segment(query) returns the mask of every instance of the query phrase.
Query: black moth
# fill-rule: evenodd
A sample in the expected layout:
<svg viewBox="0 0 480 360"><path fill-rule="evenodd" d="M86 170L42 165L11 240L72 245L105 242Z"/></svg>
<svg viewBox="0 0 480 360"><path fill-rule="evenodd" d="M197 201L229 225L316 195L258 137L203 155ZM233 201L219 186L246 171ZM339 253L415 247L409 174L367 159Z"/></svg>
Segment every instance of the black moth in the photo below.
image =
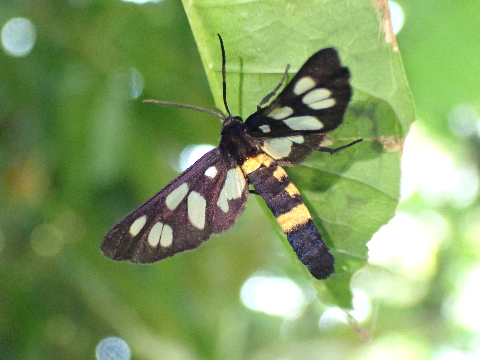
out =
<svg viewBox="0 0 480 360"><path fill-rule="evenodd" d="M226 102L225 65L225 52L222 40L219 34L222 53L223 94L227 117L217 113L184 105L148 100L155 103L186 107L212 113L223 120L219 147L210 151L149 200L117 223L104 238L101 248L105 256L115 260L127 260L137 263L151 263L197 247L212 235L222 233L231 227L245 208L249 192L262 196L271 210L300 260L316 279L326 279L334 270L334 258L323 241L297 188L292 184L282 166L292 166L301 162L313 151L322 151L332 153L350 146L362 140L334 149L320 146L325 134L337 128L341 123L352 93L348 69L341 66L337 51L332 48L323 49L311 56L271 104L262 108L282 85L289 67L275 90L262 100L255 113L249 116L245 122L239 117L231 115ZM250 183L255 189L249 190Z"/></svg>

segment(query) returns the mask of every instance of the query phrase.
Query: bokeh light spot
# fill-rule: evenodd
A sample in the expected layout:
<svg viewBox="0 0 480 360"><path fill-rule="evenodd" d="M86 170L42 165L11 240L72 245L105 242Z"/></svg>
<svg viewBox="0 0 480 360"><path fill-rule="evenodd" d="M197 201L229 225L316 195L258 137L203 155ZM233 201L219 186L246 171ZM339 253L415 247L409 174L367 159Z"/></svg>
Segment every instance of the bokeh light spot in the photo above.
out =
<svg viewBox="0 0 480 360"><path fill-rule="evenodd" d="M349 314L359 323L366 321L370 317L371 313L371 302L369 296L362 290L356 289L352 289L353 297L352 302L353 306L353 310L349 311L348 313L341 309L337 307L332 307L326 310L321 316L319 320L319 329L326 329L340 325L349 323L349 319L348 314Z"/></svg>
<svg viewBox="0 0 480 360"><path fill-rule="evenodd" d="M374 266L370 266L363 269L354 275L351 286L357 288L364 290L369 296L384 303L397 308L405 308L410 307L422 301L428 293L429 289L429 279L412 279L401 273L386 270L386 269Z"/></svg>
<svg viewBox="0 0 480 360"><path fill-rule="evenodd" d="M22 57L28 55L32 50L35 44L36 36L35 28L32 22L25 18L11 18L3 27L1 33L1 39L2 45L6 53L15 57Z"/></svg>
<svg viewBox="0 0 480 360"><path fill-rule="evenodd" d="M352 303L354 309L349 313L359 322L363 322L369 318L371 314L371 302L369 296L364 291L357 289L352 289L353 297Z"/></svg>
<svg viewBox="0 0 480 360"><path fill-rule="evenodd" d="M480 293L478 290L478 286L480 283L480 267L476 267L468 273L461 285L456 301L454 303L454 309L455 317L461 325L469 329L478 333L480 333L480 309L478 305L480 302Z"/></svg>
<svg viewBox="0 0 480 360"><path fill-rule="evenodd" d="M478 360L478 356L477 356L473 354L467 354L459 350L453 349L446 349L448 350L443 350L438 353L435 357L434 360Z"/></svg>
<svg viewBox="0 0 480 360"><path fill-rule="evenodd" d="M402 173L401 194L402 200L406 200L417 191L430 205L439 206L449 202L459 207L466 207L474 200L478 194L478 188L479 176L475 166L467 163L460 164L456 164L452 157L452 155L430 140L427 136L423 135L418 126L412 126L411 132L406 139L403 153L402 166Z"/></svg>
<svg viewBox="0 0 480 360"><path fill-rule="evenodd" d="M131 356L130 348L125 341L118 337L108 337L100 341L96 349L96 355L98 360L129 360Z"/></svg>
<svg viewBox="0 0 480 360"><path fill-rule="evenodd" d="M477 131L480 135L480 117L473 105L467 104L460 104L455 106L448 116L449 125L452 131L459 136L463 138L469 137Z"/></svg>
<svg viewBox="0 0 480 360"><path fill-rule="evenodd" d="M436 268L436 254L439 241L438 235L431 227L407 214L399 211L396 216L386 225L383 226L372 238L367 245L369 249L369 262L373 264L378 264L403 273L411 278L424 279L429 278L434 272Z"/></svg>
<svg viewBox="0 0 480 360"><path fill-rule="evenodd" d="M347 313L346 315L345 311L337 307L331 307L324 312L321 316L319 320L319 328L325 330L343 324L347 324L348 322Z"/></svg>
<svg viewBox="0 0 480 360"><path fill-rule="evenodd" d="M214 148L214 146L206 144L201 144L197 145L189 145L181 152L178 167L179 171L183 171L192 165L206 153Z"/></svg>
<svg viewBox="0 0 480 360"><path fill-rule="evenodd" d="M388 1L388 2L390 9L390 17L391 15L392 26L394 34L398 34L401 29L402 29L404 22L404 14L403 10L399 4L393 1Z"/></svg>
<svg viewBox="0 0 480 360"><path fill-rule="evenodd" d="M253 310L262 312L273 315L278 315L290 318L299 316L303 310L306 302L305 297L302 291L294 282L287 278L277 277L254 276L250 278L243 284L240 297L244 305Z"/></svg>

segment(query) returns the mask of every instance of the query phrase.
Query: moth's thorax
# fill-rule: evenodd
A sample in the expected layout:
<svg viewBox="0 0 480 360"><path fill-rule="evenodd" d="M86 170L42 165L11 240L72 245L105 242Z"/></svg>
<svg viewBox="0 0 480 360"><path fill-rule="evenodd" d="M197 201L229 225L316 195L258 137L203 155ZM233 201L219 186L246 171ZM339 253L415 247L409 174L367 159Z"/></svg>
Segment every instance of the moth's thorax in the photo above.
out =
<svg viewBox="0 0 480 360"><path fill-rule="evenodd" d="M249 135L246 131L245 123L243 122L242 118L233 116L225 119L222 126L220 145L220 149L233 158L236 163L240 163L246 160L247 158L258 154L261 150L257 140Z"/></svg>

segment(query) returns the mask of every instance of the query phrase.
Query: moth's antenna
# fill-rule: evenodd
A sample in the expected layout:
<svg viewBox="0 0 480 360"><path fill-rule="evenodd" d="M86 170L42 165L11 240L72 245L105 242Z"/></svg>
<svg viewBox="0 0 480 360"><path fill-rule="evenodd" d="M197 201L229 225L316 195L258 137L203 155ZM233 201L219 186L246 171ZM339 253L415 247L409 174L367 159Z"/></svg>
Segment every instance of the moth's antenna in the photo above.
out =
<svg viewBox="0 0 480 360"><path fill-rule="evenodd" d="M147 100L143 100L143 102L148 103L154 103L160 105L164 105L177 107L189 109L210 114L215 116L221 119L221 120L225 120L226 117L219 110L220 114L211 110L201 108L189 105L182 104L163 101L148 99ZM228 107L226 97L226 58L224 46L222 38L220 34L217 34L219 38L221 47L222 57L222 77L223 99L224 105L229 117L233 116L232 115Z"/></svg>
<svg viewBox="0 0 480 360"><path fill-rule="evenodd" d="M189 105L182 104L163 101L148 99L147 100L143 100L144 103L154 103L160 105L164 105L177 107L189 109L193 110L210 114L215 116L221 119L221 120L225 120L224 116L211 110L201 108Z"/></svg>
<svg viewBox="0 0 480 360"><path fill-rule="evenodd" d="M219 38L221 47L222 57L222 81L223 95L223 99L224 105L229 117L233 116L232 115L229 109L227 104L226 91L226 56L224 47L223 40L220 34L217 34Z"/></svg>

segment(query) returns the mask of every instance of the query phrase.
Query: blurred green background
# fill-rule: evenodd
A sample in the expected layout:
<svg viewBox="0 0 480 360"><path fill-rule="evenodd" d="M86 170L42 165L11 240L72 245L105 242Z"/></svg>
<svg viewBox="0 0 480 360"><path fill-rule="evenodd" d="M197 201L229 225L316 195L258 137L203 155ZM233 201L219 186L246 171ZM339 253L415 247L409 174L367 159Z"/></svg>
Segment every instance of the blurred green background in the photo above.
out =
<svg viewBox="0 0 480 360"><path fill-rule="evenodd" d="M480 117L480 45L480 3L476 0L397 1L404 14L404 24L397 36L418 116L404 149L402 200L397 216L376 235L369 246L371 266L359 272L352 283L356 310L347 319L343 312L321 305L306 278L298 272L257 201L249 201L249 207L232 230L205 243L197 250L146 267L104 259L99 249L103 235L118 220L179 174L178 157L187 145L218 144L220 123L209 115L140 103L141 99L153 98L212 108L213 99L181 1L167 0L142 4L110 0L28 1L2 1L0 5L3 48L0 52L0 263L0 359L94 359L96 346L108 336L119 336L129 345L134 359L468 359L480 358L480 266L480 203L478 192ZM18 48L9 43L19 25L24 31Z"/></svg>

